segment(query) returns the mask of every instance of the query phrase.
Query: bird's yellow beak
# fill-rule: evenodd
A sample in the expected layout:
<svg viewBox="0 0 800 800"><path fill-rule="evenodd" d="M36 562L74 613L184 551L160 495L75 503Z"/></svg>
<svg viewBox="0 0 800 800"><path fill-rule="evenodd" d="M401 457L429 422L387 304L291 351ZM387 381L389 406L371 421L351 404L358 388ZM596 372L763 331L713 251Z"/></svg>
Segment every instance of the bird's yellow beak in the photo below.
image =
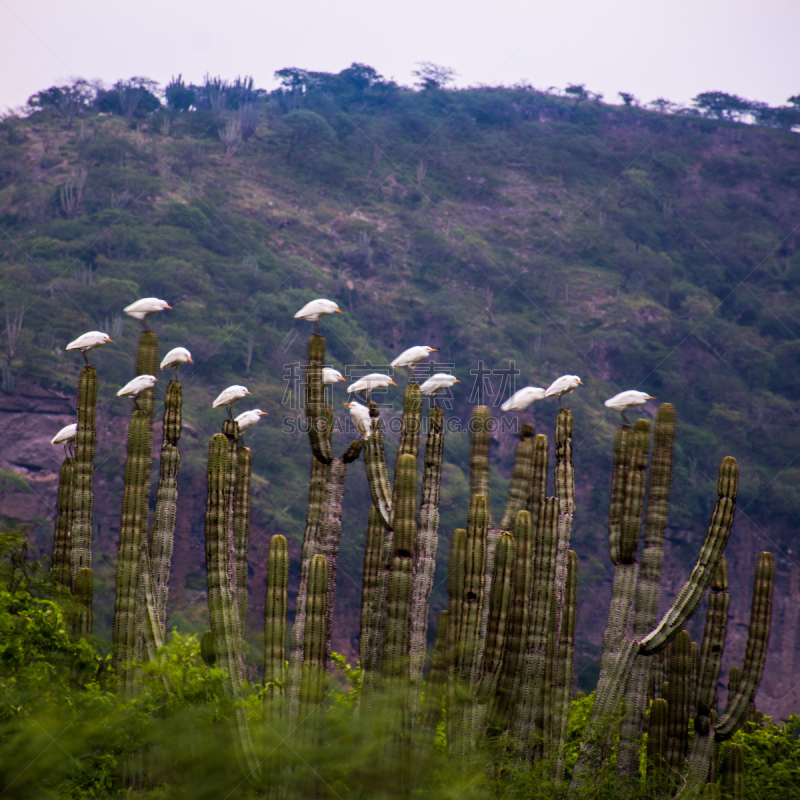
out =
<svg viewBox="0 0 800 800"><path fill-rule="evenodd" d="M397 385L394 381L390 380L389 383L392 385L398 386Z"/></svg>
<svg viewBox="0 0 800 800"><path fill-rule="evenodd" d="M266 415L269 413L267 412L261 411L260 410L259 415Z"/></svg>
<svg viewBox="0 0 800 800"><path fill-rule="evenodd" d="M191 356L189 356L188 359L189 362L192 363L193 363L193 360Z"/></svg>
<svg viewBox="0 0 800 800"><path fill-rule="evenodd" d="M344 377L340 377L339 380L341 381L345 381L345 378Z"/></svg>
<svg viewBox="0 0 800 800"><path fill-rule="evenodd" d="M651 396L647 396L648 401L649 400L654 400L658 398Z"/></svg>
<svg viewBox="0 0 800 800"><path fill-rule="evenodd" d="M248 390L246 390L246 394L251 395L252 393Z"/></svg>
<svg viewBox="0 0 800 800"><path fill-rule="evenodd" d="M581 385L583 385L581 380L579 378L578 383Z"/></svg>
<svg viewBox="0 0 800 800"><path fill-rule="evenodd" d="M430 348L430 352L437 352L439 351L435 348Z"/></svg>
<svg viewBox="0 0 800 800"><path fill-rule="evenodd" d="M172 310L174 309L171 306L167 305L165 305L165 309Z"/></svg>
<svg viewBox="0 0 800 800"><path fill-rule="evenodd" d="M349 408L351 405L350 403L343 403L343 407L344 406Z"/></svg>
<svg viewBox="0 0 800 800"><path fill-rule="evenodd" d="M106 337L106 341L109 342L113 343L113 341L110 337Z"/></svg>
<svg viewBox="0 0 800 800"><path fill-rule="evenodd" d="M158 379L156 378L154 378L154 382L158 382Z"/></svg>
<svg viewBox="0 0 800 800"><path fill-rule="evenodd" d="M336 310L335 308L336 313L343 313L338 307Z"/></svg>
<svg viewBox="0 0 800 800"><path fill-rule="evenodd" d="M455 383L459 383L461 381L457 379L454 380Z"/></svg>

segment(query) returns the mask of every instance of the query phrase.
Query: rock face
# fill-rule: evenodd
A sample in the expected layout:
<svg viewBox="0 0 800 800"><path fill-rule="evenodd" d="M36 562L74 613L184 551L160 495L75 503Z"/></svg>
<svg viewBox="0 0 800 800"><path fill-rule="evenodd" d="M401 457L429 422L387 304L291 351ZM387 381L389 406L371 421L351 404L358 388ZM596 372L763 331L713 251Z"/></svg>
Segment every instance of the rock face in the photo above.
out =
<svg viewBox="0 0 800 800"><path fill-rule="evenodd" d="M743 662L756 554L762 550L773 551L777 565L772 628L766 668L756 706L779 719L800 708L800 687L795 674L800 662L798 628L800 620L800 575L777 543L787 540L788 532L763 530L743 513L737 516L727 550L731 588L730 615L720 690L722 703L728 669ZM63 447L49 444L54 433L74 420L75 398L20 380L13 395L0 394L0 469L12 470L27 482L30 491L0 487L0 515L28 526L34 553L50 557L59 468L64 455ZM114 601L114 572L117 553L127 425L127 417L111 416L109 407L101 402L98 406L98 444L95 465L95 513L94 538L96 583L95 604L96 633L102 637L110 630ZM198 631L207 627L204 551L205 472L188 458L182 463L170 597L169 624ZM605 535L590 536L595 552L577 544L583 577L579 594L577 653L579 676L593 674L604 629L610 596L610 570L602 571L608 560ZM337 589L333 648L355 663L358 651L360 588L360 558L347 558L352 566L341 569ZM665 611L687 577L705 531L668 528L662 581L661 612ZM263 623L263 601L268 538L275 533L254 507L251 538L248 628L255 639ZM342 553L361 549L363 533L358 520L348 520L342 535ZM300 549L295 536L290 539L290 599L293 604L298 582ZM596 489L585 481L579 488L578 505L586 508L594 491L606 491L602 478ZM154 428L153 482L157 481L161 434L159 423ZM180 447L187 452L202 446L194 429L188 429ZM688 628L697 642L702 636L704 604ZM501 436L495 447L498 457L510 454L514 444ZM432 619L438 611L434 602Z"/></svg>

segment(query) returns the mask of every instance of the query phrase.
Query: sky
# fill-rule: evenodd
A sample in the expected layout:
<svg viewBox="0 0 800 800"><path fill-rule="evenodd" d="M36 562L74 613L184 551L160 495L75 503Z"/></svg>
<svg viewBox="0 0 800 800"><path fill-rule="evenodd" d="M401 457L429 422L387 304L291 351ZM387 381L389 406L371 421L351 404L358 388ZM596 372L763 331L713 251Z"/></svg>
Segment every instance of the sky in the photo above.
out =
<svg viewBox="0 0 800 800"><path fill-rule="evenodd" d="M144 75L164 85L180 72L186 82L200 82L206 73L229 79L252 75L258 88L275 88L274 71L289 66L336 73L354 62L366 63L403 85L412 85L417 62L431 62L456 69L458 86L529 84L540 89L578 83L618 104L618 91L632 92L643 103L661 97L686 106L701 91L724 91L777 106L800 92L800 0L460 0L298 0L280 3L263 0L0 0L0 110L19 109L33 92L80 77L110 84L121 78Z"/></svg>

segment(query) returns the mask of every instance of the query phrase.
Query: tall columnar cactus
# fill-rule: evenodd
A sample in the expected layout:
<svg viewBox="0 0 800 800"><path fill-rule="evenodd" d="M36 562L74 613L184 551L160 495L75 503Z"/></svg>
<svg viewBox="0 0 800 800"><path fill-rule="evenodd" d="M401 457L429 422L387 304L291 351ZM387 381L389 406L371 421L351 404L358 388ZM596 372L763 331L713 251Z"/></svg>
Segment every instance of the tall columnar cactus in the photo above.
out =
<svg viewBox="0 0 800 800"><path fill-rule="evenodd" d="M425 658L430 601L434 575L438 542L440 489L442 470L443 446L443 410L438 406L431 409L428 418L428 436L425 449L422 494L417 523L416 541L414 550L415 556L410 640L411 662L411 679L417 683L421 681Z"/></svg>
<svg viewBox="0 0 800 800"><path fill-rule="evenodd" d="M265 702L284 694L286 677L286 653L288 569L289 561L287 540L281 535L274 535L271 539L268 556L267 585L265 599L264 642L264 670Z"/></svg>
<svg viewBox="0 0 800 800"><path fill-rule="evenodd" d="M367 478L373 505L385 528L391 528L392 498L392 487L388 479L383 442L382 422L376 405L372 402L370 406L371 424L371 432L364 449Z"/></svg>
<svg viewBox="0 0 800 800"><path fill-rule="evenodd" d="M75 598L77 602L77 611L75 617L75 633L79 636L86 637L91 636L93 625L93 612L92 608L93 594L93 573L91 569L85 567L80 570L76 583Z"/></svg>
<svg viewBox="0 0 800 800"><path fill-rule="evenodd" d="M720 770L720 784L722 800L743 800L744 794L743 782L744 772L744 760L742 746L736 743L731 743L726 746L722 759Z"/></svg>
<svg viewBox="0 0 800 800"><path fill-rule="evenodd" d="M344 489L347 467L344 458L336 458L330 463L323 517L323 530L320 546L320 551L327 559L329 572L326 629L326 659L329 659L332 651L332 636L333 614L338 567L339 545L342 527L342 521Z"/></svg>
<svg viewBox="0 0 800 800"><path fill-rule="evenodd" d="M301 716L304 717L319 709L326 696L325 635L328 588L328 565L324 555L318 554L312 558L309 570L307 610L307 615L304 633L302 675L300 694L300 704Z"/></svg>
<svg viewBox="0 0 800 800"><path fill-rule="evenodd" d="M653 701L647 718L648 730L646 754L648 786L652 797L659 798L665 795L668 790L667 744L668 732L668 715L669 711L667 701L661 697Z"/></svg>
<svg viewBox="0 0 800 800"><path fill-rule="evenodd" d="M173 550L177 505L177 482L180 463L180 454L177 446L182 430L182 386L176 379L167 386L163 424L163 437L155 512L149 545L149 561L151 571L156 615L162 640L166 639L166 622L170 571Z"/></svg>
<svg viewBox="0 0 800 800"><path fill-rule="evenodd" d="M723 554L719 561L715 575L710 586L700 659L699 676L697 696L697 711L695 719L695 730L698 735L708 735L711 711L717 711L717 688L727 628L727 615L730 597L728 590L728 578L726 558Z"/></svg>
<svg viewBox="0 0 800 800"><path fill-rule="evenodd" d="M578 558L576 552L568 551L566 583L555 673L554 710L554 719L552 743L552 749L556 762L555 776L557 781L562 781L564 777L569 716L572 698L572 683L574 675L574 645L577 609Z"/></svg>
<svg viewBox="0 0 800 800"><path fill-rule="evenodd" d="M717 487L719 495L706 536L691 574L661 621L644 637L623 640L608 670L605 682L599 682L590 720L578 760L573 771L572 783L577 787L582 785L588 770L588 764L600 746L602 725L619 707L637 655L654 655L667 647L695 612L714 574L728 538L733 520L738 482L738 466L734 458L726 457L720 466ZM636 585L630 588L629 596L632 601Z"/></svg>
<svg viewBox="0 0 800 800"><path fill-rule="evenodd" d="M59 483L57 499L57 513L54 530L54 538L51 574L53 581L69 589L72 583L72 534L74 490L73 486L75 461L74 457L66 457L62 463L59 475Z"/></svg>
<svg viewBox="0 0 800 800"><path fill-rule="evenodd" d="M530 496L534 470L534 443L532 425L526 424L521 431L519 440L516 446L514 459L506 506L499 525L500 529L508 531L512 530L517 516L517 512L527 507L527 503Z"/></svg>
<svg viewBox="0 0 800 800"><path fill-rule="evenodd" d="M148 389L138 395L134 403L129 427L116 581L114 632L115 663L122 677L122 683L126 690L131 690L133 685L133 671L125 666L136 654L144 632L141 627L142 612L138 607L142 590L141 579L142 551L147 552L147 529L149 512L150 478L152 451L152 418L155 402L155 389ZM158 338L153 331L143 331L140 337L136 359L136 375L155 374L158 368Z"/></svg>
<svg viewBox="0 0 800 800"><path fill-rule="evenodd" d="M308 341L307 352L306 383L306 417L311 448L315 458L323 464L329 464L333 458L331 442L330 429L324 401L324 387L322 377L322 372L325 361L326 342L322 334L312 334Z"/></svg>
<svg viewBox="0 0 800 800"><path fill-rule="evenodd" d="M241 635L245 635L248 604L248 559L250 528L251 506L252 452L248 447L240 445L237 450L236 482L234 492L233 522L234 526L235 573L236 595Z"/></svg>
<svg viewBox="0 0 800 800"><path fill-rule="evenodd" d="M458 657L459 635L465 592L465 577L467 538L467 531L463 529L455 529L451 537L448 561L447 581L448 601L448 620L446 634L447 691L446 696L446 738L449 750L456 751L456 740L461 738L462 732L460 716L457 710L457 704L463 702L464 692L462 687L458 670Z"/></svg>
<svg viewBox="0 0 800 800"><path fill-rule="evenodd" d="M364 557L360 627L359 652L362 671L362 688L371 683L371 674L377 669L376 656L377 639L380 634L381 623L376 613L378 602L378 593L380 585L380 575L383 566L382 555L386 530L375 507L371 504L369 512Z"/></svg>
<svg viewBox="0 0 800 800"><path fill-rule="evenodd" d="M641 638L655 626L660 592L660 578L663 561L663 541L668 518L669 496L673 472L676 411L671 404L663 403L656 413L653 448L650 465L648 497L643 546L635 601L633 627L634 637ZM627 691L626 700L627 712L621 728L618 762L620 771L632 776L638 774L640 745L652 666L652 658L637 657Z"/></svg>
<svg viewBox="0 0 800 800"><path fill-rule="evenodd" d="M693 675L691 653L691 638L685 630L679 633L671 644L667 672L668 694L667 700L668 706L666 763L674 785L680 775L688 750L688 730L689 726L691 686Z"/></svg>
<svg viewBox="0 0 800 800"><path fill-rule="evenodd" d="M470 420L471 442L469 459L470 489L471 496L480 495L486 498L486 504L489 524L491 528L490 494L490 462L489 457L492 419L490 409L486 406L474 406Z"/></svg>
<svg viewBox="0 0 800 800"><path fill-rule="evenodd" d="M96 440L97 372L93 366L85 366L80 373L78 397L74 474L73 484L74 490L72 506L72 551L71 582L74 590L80 570L92 567L93 470Z"/></svg>

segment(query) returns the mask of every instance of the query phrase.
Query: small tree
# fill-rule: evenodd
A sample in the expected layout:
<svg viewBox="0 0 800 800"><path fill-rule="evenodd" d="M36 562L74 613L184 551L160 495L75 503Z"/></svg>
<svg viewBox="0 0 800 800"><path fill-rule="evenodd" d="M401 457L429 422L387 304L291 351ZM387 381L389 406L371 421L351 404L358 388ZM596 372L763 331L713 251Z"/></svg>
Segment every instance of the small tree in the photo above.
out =
<svg viewBox="0 0 800 800"><path fill-rule="evenodd" d="M411 72L418 80L415 85L424 90L434 90L441 89L453 82L458 73L452 68L437 65L431 62L417 62L420 68Z"/></svg>
<svg viewBox="0 0 800 800"><path fill-rule="evenodd" d="M706 92L694 97L692 103L706 116L718 119L727 119L734 122L739 119L743 113L750 112L753 108L753 103L736 95L729 94L722 92Z"/></svg>
<svg viewBox="0 0 800 800"><path fill-rule="evenodd" d="M618 95L622 98L623 102L626 107L638 106L638 101L632 93L624 92L618 92Z"/></svg>
<svg viewBox="0 0 800 800"><path fill-rule="evenodd" d="M289 145L286 156L287 163L291 164L292 158L299 148L308 149L323 145L330 146L336 141L336 134L324 118L315 112L300 109L289 113L282 119L289 132Z"/></svg>
<svg viewBox="0 0 800 800"><path fill-rule="evenodd" d="M671 112L674 108L675 104L667 99L663 98L657 98L656 100L652 101L651 106L660 113L666 114Z"/></svg>

